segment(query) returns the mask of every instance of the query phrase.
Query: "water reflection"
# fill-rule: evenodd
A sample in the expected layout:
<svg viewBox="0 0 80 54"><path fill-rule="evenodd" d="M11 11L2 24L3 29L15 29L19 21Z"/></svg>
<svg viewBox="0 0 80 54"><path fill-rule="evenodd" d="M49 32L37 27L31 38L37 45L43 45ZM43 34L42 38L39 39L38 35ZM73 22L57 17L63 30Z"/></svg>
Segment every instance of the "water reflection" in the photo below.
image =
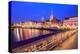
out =
<svg viewBox="0 0 80 54"><path fill-rule="evenodd" d="M15 36L14 37L12 41L12 42L17 42L30 39L36 37L43 35L45 35L51 33L51 31L45 30L36 29L32 29L28 28L30 29L24 28L15 28L10 30L12 31L11 34L12 34L11 37ZM16 40L17 41L15 41L15 40Z"/></svg>

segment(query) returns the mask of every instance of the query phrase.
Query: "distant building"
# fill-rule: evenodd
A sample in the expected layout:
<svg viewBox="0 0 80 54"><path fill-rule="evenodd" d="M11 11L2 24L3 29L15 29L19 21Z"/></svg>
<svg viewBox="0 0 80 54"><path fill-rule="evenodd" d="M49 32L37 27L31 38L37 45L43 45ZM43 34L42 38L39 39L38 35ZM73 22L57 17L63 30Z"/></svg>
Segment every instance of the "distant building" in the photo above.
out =
<svg viewBox="0 0 80 54"><path fill-rule="evenodd" d="M50 26L53 27L59 28L60 24L59 25L60 21L53 16L53 12L51 10L50 20L49 18Z"/></svg>
<svg viewBox="0 0 80 54"><path fill-rule="evenodd" d="M63 21L63 26L66 27L73 28L77 28L78 26L78 17L72 17L68 18L64 18L66 19Z"/></svg>
<svg viewBox="0 0 80 54"><path fill-rule="evenodd" d="M49 27L53 28L54 27L59 28L60 24L60 21L53 16L53 11L51 11L50 19L48 21L46 20L45 19L43 15L41 19L43 21L39 22L35 21L30 21L22 22L15 24L12 26L17 26L26 27L31 28L29 27L41 28L41 27L46 28L51 28Z"/></svg>

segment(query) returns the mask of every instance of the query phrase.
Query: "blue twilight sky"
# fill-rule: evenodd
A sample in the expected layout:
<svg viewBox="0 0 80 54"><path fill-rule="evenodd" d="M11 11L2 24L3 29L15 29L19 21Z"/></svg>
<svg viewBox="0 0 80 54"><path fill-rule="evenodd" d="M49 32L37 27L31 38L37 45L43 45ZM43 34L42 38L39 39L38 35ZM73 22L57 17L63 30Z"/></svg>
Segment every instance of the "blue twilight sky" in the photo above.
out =
<svg viewBox="0 0 80 54"><path fill-rule="evenodd" d="M65 17L66 17L78 16L78 6L76 5L72 5L60 4L56 4L42 3L37 3L33 2L35 3L31 2L24 2L16 1L12 1L11 4L11 21L12 23L16 23L24 21L34 20L37 21L41 21L41 18L44 17L46 21L47 20L50 19L51 11L53 12L53 16L62 21L63 21Z"/></svg>

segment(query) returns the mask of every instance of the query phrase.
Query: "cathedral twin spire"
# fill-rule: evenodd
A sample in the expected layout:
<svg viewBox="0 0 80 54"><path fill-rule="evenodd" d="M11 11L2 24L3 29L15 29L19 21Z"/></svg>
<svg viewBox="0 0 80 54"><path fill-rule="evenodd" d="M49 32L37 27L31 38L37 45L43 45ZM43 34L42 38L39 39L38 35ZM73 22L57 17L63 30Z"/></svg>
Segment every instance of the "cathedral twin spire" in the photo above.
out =
<svg viewBox="0 0 80 54"><path fill-rule="evenodd" d="M54 18L52 8L51 11L50 20L48 21L52 21L53 19ZM43 15L42 17L42 21L45 21L45 19Z"/></svg>

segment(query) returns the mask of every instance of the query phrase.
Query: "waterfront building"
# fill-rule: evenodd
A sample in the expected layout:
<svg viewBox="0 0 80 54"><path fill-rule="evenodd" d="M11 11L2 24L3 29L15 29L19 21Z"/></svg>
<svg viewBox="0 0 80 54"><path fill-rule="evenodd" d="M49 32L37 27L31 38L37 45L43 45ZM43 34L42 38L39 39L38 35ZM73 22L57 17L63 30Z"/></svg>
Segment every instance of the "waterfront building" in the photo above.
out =
<svg viewBox="0 0 80 54"><path fill-rule="evenodd" d="M77 21L78 17L67 17L69 18L65 18L65 20L63 22L63 26L66 27L70 28L71 29L76 29L78 26L78 19Z"/></svg>

